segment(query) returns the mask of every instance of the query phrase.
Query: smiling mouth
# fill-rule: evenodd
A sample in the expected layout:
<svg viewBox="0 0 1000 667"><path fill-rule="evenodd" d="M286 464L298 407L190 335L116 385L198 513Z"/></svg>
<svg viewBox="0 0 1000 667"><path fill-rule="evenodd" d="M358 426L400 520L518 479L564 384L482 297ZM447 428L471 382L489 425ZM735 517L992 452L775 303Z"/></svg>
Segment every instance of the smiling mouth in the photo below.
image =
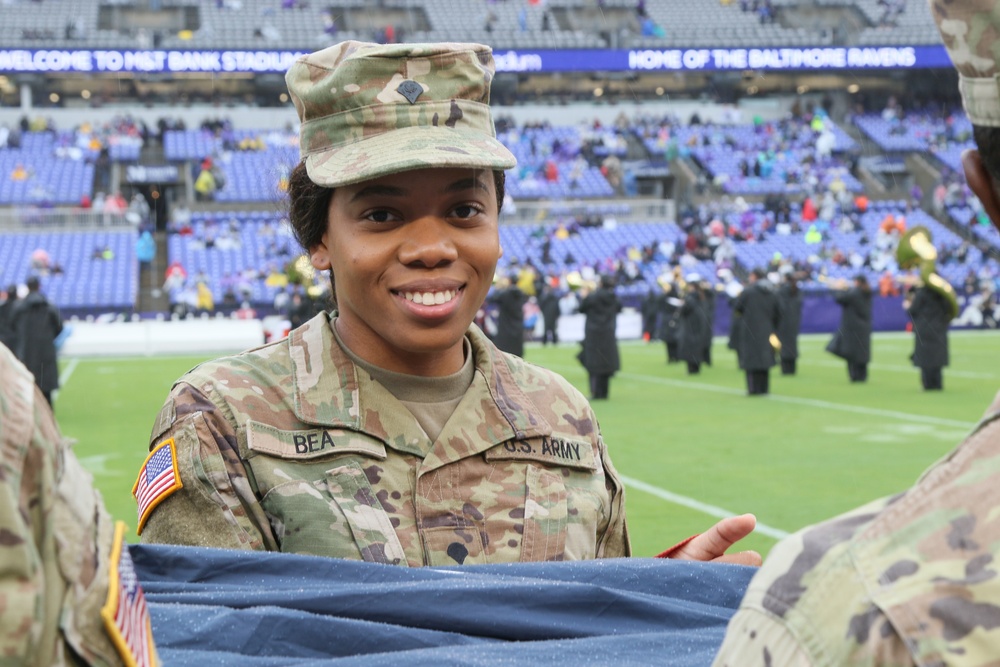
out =
<svg viewBox="0 0 1000 667"><path fill-rule="evenodd" d="M398 292L404 299L418 305L441 305L451 301L459 294L459 288L439 291L408 292Z"/></svg>

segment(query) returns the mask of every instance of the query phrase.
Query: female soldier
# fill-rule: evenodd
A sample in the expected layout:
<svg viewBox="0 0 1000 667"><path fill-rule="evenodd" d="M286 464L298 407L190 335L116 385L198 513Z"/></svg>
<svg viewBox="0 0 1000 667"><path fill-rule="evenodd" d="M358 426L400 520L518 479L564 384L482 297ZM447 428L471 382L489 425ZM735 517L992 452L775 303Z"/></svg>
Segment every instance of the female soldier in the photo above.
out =
<svg viewBox="0 0 1000 667"><path fill-rule="evenodd" d="M512 154L496 140L488 103L494 61L488 47L472 44L372 44L346 42L300 58L285 76L300 119L303 162L290 175L290 221L314 268L330 272L336 311L317 315L281 341L196 367L174 386L152 431L151 453L135 486L143 541L306 553L410 566L628 556L622 482L612 466L594 414L584 397L560 376L499 351L472 322L487 295L499 257L498 212L504 193L504 170L516 165ZM675 550L672 556L712 560L753 529L752 515L729 518ZM139 487L172 465L176 478ZM759 562L753 554L732 559Z"/></svg>

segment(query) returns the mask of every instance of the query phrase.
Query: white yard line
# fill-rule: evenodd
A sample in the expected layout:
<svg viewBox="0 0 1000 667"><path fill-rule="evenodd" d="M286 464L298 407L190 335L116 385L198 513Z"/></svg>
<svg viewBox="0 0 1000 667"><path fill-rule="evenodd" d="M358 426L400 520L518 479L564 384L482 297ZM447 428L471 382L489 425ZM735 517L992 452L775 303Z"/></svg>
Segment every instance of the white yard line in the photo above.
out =
<svg viewBox="0 0 1000 667"><path fill-rule="evenodd" d="M896 411L860 406L841 404L821 400L789 396L785 396L770 394L770 400L826 409L895 419L907 422L916 422L942 426L950 426L970 431L976 423Z"/></svg>
<svg viewBox="0 0 1000 667"><path fill-rule="evenodd" d="M766 400L781 402L837 411L875 416L904 421L910 423L916 422L944 426L956 427L968 430L974 427L974 423L896 411L852 405L799 397L772 394L767 395ZM724 518L738 514L661 488L624 475L619 475L626 485L668 501L706 514L718 518ZM698 382L655 377L625 373L619 373L618 377L630 380L723 394L741 396L745 394L743 390ZM756 532L778 539L788 536L787 532L758 522Z"/></svg>
<svg viewBox="0 0 1000 667"><path fill-rule="evenodd" d="M65 386L75 370L79 363L79 358L71 358L59 377L59 383L60 387Z"/></svg>
<svg viewBox="0 0 1000 667"><path fill-rule="evenodd" d="M966 422L911 413L846 404L841 404L828 401L790 396L772 393L763 398L767 400L802 405L831 410L889 418L898 420L969 429L975 427L975 422ZM731 395L746 395L744 390L690 381L670 379L625 373L619 373L617 377L644 382Z"/></svg>
<svg viewBox="0 0 1000 667"><path fill-rule="evenodd" d="M869 365L869 369L875 371L903 372L911 374L915 376L919 376L919 369L913 366L873 363ZM999 376L994 373L988 373L956 370L948 368L943 368L943 374L949 376L973 379L995 379ZM826 360L812 360L799 358L798 363L801 365L805 365L829 367L846 367L844 361Z"/></svg>
<svg viewBox="0 0 1000 667"><path fill-rule="evenodd" d="M769 393L766 397L759 397L755 400L769 400L857 414L862 414L912 422L954 427L970 430L975 426L975 422L967 422L912 413L836 403L828 401ZM745 390L729 387L724 387L695 381L674 379L627 373L618 373L616 377L636 381L657 384L685 389L695 389L708 392L738 396L746 395ZM563 369L568 371L571 367L564 365L552 365L553 370Z"/></svg>
<svg viewBox="0 0 1000 667"><path fill-rule="evenodd" d="M618 475L628 487L637 489L672 503L686 507L720 519L739 515L739 513L726 510L661 488L624 475ZM769 526L758 521L754 532L760 533L779 540L785 537L790 533Z"/></svg>

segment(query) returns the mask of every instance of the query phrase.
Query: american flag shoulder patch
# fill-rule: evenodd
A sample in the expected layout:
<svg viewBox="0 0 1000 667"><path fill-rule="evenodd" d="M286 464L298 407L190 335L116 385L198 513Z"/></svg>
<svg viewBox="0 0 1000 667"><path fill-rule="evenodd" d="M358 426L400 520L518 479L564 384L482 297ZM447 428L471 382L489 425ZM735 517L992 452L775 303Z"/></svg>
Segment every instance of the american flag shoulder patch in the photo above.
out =
<svg viewBox="0 0 1000 667"><path fill-rule="evenodd" d="M175 491L183 487L178 470L175 442L172 437L158 444L150 453L141 468L132 490L138 506L137 511L138 523L137 534L141 533L150 514L159 504Z"/></svg>
<svg viewBox="0 0 1000 667"><path fill-rule="evenodd" d="M109 562L109 588L106 602L100 612L107 633L126 667L156 667L159 662L154 643L149 612L143 590L137 578L132 560L124 540L125 524L119 521L115 527L115 535Z"/></svg>

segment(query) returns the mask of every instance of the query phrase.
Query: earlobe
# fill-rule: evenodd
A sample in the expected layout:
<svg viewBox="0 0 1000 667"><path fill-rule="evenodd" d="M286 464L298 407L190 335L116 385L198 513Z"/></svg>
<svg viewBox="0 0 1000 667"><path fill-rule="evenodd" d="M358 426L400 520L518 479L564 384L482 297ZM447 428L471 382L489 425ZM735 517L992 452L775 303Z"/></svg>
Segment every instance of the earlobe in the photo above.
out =
<svg viewBox="0 0 1000 667"><path fill-rule="evenodd" d="M978 150L970 148L962 153L961 160L968 184L980 201L986 213L995 227L1000 228L1000 197L997 193L996 183L985 168Z"/></svg>
<svg viewBox="0 0 1000 667"><path fill-rule="evenodd" d="M309 252L310 262L314 269L322 271L330 269L331 265L325 244L320 243L310 248Z"/></svg>

